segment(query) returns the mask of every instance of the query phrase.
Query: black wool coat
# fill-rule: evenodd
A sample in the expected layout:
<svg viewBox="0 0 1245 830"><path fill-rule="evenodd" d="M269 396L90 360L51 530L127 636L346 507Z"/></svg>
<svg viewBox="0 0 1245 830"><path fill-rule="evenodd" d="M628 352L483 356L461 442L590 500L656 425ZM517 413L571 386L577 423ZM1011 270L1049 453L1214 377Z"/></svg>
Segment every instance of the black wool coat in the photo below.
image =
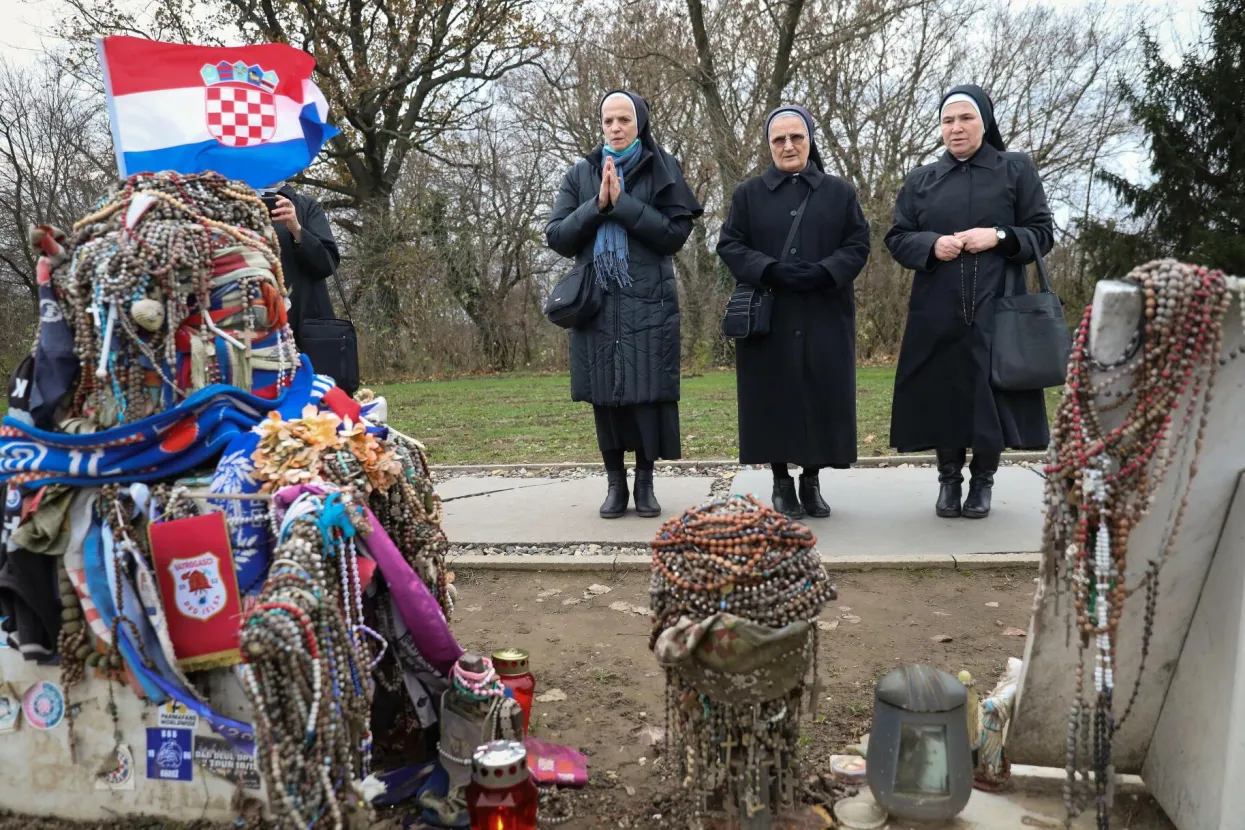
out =
<svg viewBox="0 0 1245 830"><path fill-rule="evenodd" d="M990 361L996 299L1004 293L1007 274L1017 282L1016 293L1025 293L1025 267L1036 260L1035 244L1045 255L1053 246L1053 221L1038 173L1026 153L998 151L985 143L971 159L961 163L947 152L936 161L911 171L897 199L893 225L886 237L886 245L898 264L914 271L907 321L896 372L890 437L892 446L902 452L965 448L994 453L1006 449L1044 450L1050 438L1042 391L999 392L990 385ZM1013 239L989 251L943 263L934 256L933 247L940 236L979 227L1004 228Z"/></svg>
<svg viewBox="0 0 1245 830"><path fill-rule="evenodd" d="M304 320L334 318L334 310L327 283L340 263L340 253L327 217L317 200L285 186L278 192L289 199L294 206L297 219L302 228L302 240L297 242L283 222L274 224L280 246L283 276L290 295L289 322L297 343L301 341L301 327Z"/></svg>
<svg viewBox="0 0 1245 830"><path fill-rule="evenodd" d="M680 400L681 320L672 256L683 247L692 230L692 218L676 207L664 211L652 205L652 181L646 172L653 159L647 150L636 169L626 179L626 190L607 213L596 206L602 178L599 153L577 162L564 177L546 228L547 245L555 252L576 260L576 267L591 266L596 230L608 218L618 221L627 230L630 286L609 282L600 312L586 327L570 330L571 400L612 407Z"/></svg>
<svg viewBox="0 0 1245 830"><path fill-rule="evenodd" d="M854 281L869 258L870 230L852 185L811 165L799 175L785 174L773 166L761 176L750 178L734 189L729 217L720 234L717 251L737 282L774 291L771 332L736 342L736 358L741 464L795 463L805 467L844 467L857 458ZM816 264L814 280L795 287L773 285L771 266L782 259ZM795 213L807 193L810 199L791 250L782 251Z"/></svg>

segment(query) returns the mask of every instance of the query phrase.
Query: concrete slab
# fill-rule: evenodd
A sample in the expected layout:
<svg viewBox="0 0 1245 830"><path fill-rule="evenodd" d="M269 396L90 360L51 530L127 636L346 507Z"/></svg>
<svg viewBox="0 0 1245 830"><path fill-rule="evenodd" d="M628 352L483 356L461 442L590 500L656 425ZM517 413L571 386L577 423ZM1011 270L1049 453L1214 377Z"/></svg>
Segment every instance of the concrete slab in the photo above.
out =
<svg viewBox="0 0 1245 830"><path fill-rule="evenodd" d="M963 812L953 819L945 822L911 822L892 818L886 826L891 830L1017 830L1021 828L1063 828L1066 815L1061 794L1027 794L1019 793L995 794L975 790ZM1071 830L1091 830L1096 827L1096 817L1092 809L1071 822ZM1116 807L1117 819L1123 819L1127 806L1120 805ZM865 787L859 797L866 800L873 800L870 791ZM1148 813L1141 818L1152 818ZM1141 826L1152 826L1147 822Z"/></svg>
<svg viewBox="0 0 1245 830"><path fill-rule="evenodd" d="M991 516L984 520L938 519L932 508L937 495L936 473L929 469L872 469L826 470L821 473L822 491L833 512L832 518L804 520L817 536L819 551L827 558L864 556L998 554L1040 551L1044 516L1042 479L1032 470L1021 467L1002 467L996 477ZM731 492L751 494L769 505L772 491L772 474L767 470L746 470L736 476Z"/></svg>
<svg viewBox="0 0 1245 830"><path fill-rule="evenodd" d="M468 497L474 497L499 491L514 490L545 486L559 480L551 478L522 478L498 476L465 476L438 483L435 490L443 500L456 500Z"/></svg>
<svg viewBox="0 0 1245 830"><path fill-rule="evenodd" d="M606 490L606 479L602 477L555 481L543 486L520 488L448 502L443 527L450 540L456 543L527 544L587 542L607 543L616 542L648 544L666 519L679 513L689 506L703 503L709 496L714 477L660 477L656 483L656 495L666 511L657 519L641 519L630 509L626 516L615 520L602 520L597 513Z"/></svg>

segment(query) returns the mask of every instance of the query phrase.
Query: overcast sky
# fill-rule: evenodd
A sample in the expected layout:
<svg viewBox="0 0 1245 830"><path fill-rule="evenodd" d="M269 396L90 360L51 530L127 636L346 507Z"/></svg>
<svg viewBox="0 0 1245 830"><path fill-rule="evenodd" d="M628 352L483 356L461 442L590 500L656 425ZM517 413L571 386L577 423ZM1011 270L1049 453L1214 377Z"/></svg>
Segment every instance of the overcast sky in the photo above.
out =
<svg viewBox="0 0 1245 830"><path fill-rule="evenodd" d="M58 0L0 0L0 47L10 60L23 63L34 58L44 46L52 44L51 23L59 6ZM1142 0L1142 4L1170 17L1173 24L1170 29L1163 27L1159 33L1172 39L1167 45L1173 47L1182 42L1188 42L1198 26L1198 0ZM1082 5L1085 0L1014 0L1013 5L1018 6L1037 4L1061 7ZM122 7L133 7L139 4L133 0L117 0Z"/></svg>

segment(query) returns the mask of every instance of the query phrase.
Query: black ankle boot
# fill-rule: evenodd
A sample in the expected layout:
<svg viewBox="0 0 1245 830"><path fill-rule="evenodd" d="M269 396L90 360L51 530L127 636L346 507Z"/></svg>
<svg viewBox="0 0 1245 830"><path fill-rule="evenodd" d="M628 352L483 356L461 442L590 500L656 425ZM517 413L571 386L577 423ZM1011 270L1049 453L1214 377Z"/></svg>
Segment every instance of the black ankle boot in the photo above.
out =
<svg viewBox="0 0 1245 830"><path fill-rule="evenodd" d="M962 487L963 479L962 470L966 456L966 450L937 450L937 459L940 487L939 495L936 505L936 514L943 518L954 518L962 516Z"/></svg>
<svg viewBox="0 0 1245 830"><path fill-rule="evenodd" d="M772 498L773 508L790 519L797 520L804 518L804 511L797 497L794 479L789 476L784 477L775 477Z"/></svg>
<svg viewBox="0 0 1245 830"><path fill-rule="evenodd" d="M629 495L625 470L607 471L608 489L606 498L600 508L600 517L607 519L619 518L625 514L629 500Z"/></svg>
<svg viewBox="0 0 1245 830"><path fill-rule="evenodd" d="M816 474L809 476L801 475L799 486L799 500L807 516L815 518L828 518L831 514L831 509L822 496L820 490L819 478Z"/></svg>
<svg viewBox="0 0 1245 830"><path fill-rule="evenodd" d="M634 492L634 499L636 510L639 516L645 518L652 518L661 515L661 507L655 497L654 490L653 469L637 469L635 473Z"/></svg>
<svg viewBox="0 0 1245 830"><path fill-rule="evenodd" d="M991 508L992 489L1000 458L1000 453L981 453L974 451L970 467L971 474L968 494L963 507L963 516L967 518L980 519L989 515Z"/></svg>

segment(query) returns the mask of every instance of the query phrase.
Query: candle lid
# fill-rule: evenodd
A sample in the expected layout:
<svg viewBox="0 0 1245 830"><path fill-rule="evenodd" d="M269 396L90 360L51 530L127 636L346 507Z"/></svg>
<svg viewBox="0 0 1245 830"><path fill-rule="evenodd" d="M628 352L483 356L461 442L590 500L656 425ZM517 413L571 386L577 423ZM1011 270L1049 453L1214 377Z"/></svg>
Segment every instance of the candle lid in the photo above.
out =
<svg viewBox="0 0 1245 830"><path fill-rule="evenodd" d="M527 780L529 776L526 760L526 749L522 743L515 741L493 741L476 749L472 759L472 778L474 783L489 789L504 789Z"/></svg>
<svg viewBox="0 0 1245 830"><path fill-rule="evenodd" d="M502 677L507 677L525 674L529 671L530 656L528 651L516 648L507 648L492 653L492 659L493 665L498 675Z"/></svg>

